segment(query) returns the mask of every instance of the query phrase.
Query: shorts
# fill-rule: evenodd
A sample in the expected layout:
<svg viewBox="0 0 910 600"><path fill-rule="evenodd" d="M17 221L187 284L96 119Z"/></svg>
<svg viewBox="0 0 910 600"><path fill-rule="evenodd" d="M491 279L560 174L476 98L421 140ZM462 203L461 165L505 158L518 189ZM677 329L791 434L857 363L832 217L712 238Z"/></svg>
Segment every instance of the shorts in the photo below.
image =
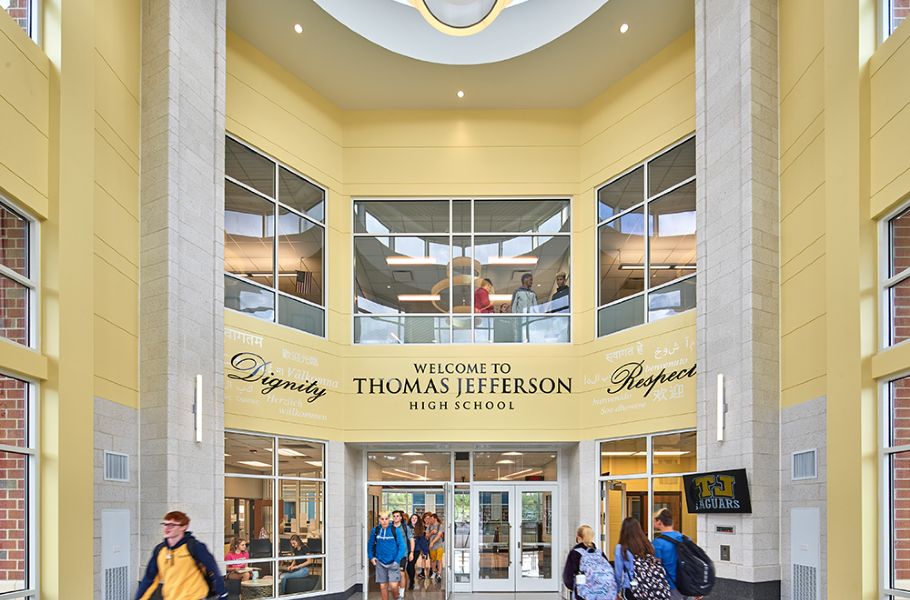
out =
<svg viewBox="0 0 910 600"><path fill-rule="evenodd" d="M395 563L389 564L387 565L378 561L375 566L376 582L380 584L385 583L397 583L401 581L401 570L399 564Z"/></svg>
<svg viewBox="0 0 910 600"><path fill-rule="evenodd" d="M429 555L430 560L443 560L444 552L444 548L438 548L436 549L430 550Z"/></svg>

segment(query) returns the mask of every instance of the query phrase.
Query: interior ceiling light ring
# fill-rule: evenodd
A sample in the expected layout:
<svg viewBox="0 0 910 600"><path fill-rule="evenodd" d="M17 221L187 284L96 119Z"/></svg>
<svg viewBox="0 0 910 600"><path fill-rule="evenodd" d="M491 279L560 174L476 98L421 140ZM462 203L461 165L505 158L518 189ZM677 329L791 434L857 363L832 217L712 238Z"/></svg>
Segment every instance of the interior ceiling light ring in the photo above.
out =
<svg viewBox="0 0 910 600"><path fill-rule="evenodd" d="M444 33L442 24L430 12L422 0L313 0L320 8L342 24L366 39L395 53L429 63L456 65L472 65L496 63L529 53L566 34L599 10L609 0L573 0L569 2L549 2L534 0L495 0L495 7L481 23L468 28L452 28ZM477 0L444 0L454 4L472 3Z"/></svg>
<svg viewBox="0 0 910 600"><path fill-rule="evenodd" d="M448 35L461 36L473 35L489 26L506 7L513 3L513 0L411 0L411 3L431 26Z"/></svg>

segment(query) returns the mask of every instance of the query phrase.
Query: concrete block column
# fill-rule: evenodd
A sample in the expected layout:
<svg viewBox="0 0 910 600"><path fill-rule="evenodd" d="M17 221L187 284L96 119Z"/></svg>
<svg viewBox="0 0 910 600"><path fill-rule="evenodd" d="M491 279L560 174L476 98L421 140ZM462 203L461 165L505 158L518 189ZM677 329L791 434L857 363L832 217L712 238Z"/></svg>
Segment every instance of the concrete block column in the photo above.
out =
<svg viewBox="0 0 910 600"><path fill-rule="evenodd" d="M140 499L140 540L142 556L161 538L160 519L168 510L183 510L192 517L191 530L220 557L223 540L223 187L226 49L224 0L142 0L141 196L140 287ZM196 443L193 404L196 375L202 375L203 441Z"/></svg>
<svg viewBox="0 0 910 600"><path fill-rule="evenodd" d="M712 598L780 598L779 430L778 187L777 0L696 0L696 107L698 196L697 201L698 235L697 257L698 453L700 470L747 468L752 497L753 514L708 516L699 518L699 540L716 562L719 584ZM716 375L724 374L727 403L725 441L716 441ZM730 545L730 561L720 561L720 545ZM715 532L716 525L733 525L734 535Z"/></svg>

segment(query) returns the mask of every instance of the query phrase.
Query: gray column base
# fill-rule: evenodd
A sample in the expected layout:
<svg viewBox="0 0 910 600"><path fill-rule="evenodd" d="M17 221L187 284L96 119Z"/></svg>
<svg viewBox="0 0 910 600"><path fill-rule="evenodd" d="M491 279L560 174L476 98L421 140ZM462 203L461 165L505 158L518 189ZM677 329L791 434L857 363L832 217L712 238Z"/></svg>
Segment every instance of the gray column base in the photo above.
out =
<svg viewBox="0 0 910 600"><path fill-rule="evenodd" d="M753 583L729 579L718 578L710 595L710 600L781 600L781 581L773 581Z"/></svg>
<svg viewBox="0 0 910 600"><path fill-rule="evenodd" d="M345 591L311 596L310 598L321 600L345 600L355 594L362 594L363 585L359 583L351 586Z"/></svg>

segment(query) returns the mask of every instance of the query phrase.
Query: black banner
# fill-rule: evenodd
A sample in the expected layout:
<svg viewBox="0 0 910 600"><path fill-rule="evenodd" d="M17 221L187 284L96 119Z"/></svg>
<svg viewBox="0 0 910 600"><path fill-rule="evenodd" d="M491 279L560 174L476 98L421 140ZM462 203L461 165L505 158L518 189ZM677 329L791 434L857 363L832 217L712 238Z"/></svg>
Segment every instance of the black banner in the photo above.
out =
<svg viewBox="0 0 910 600"><path fill-rule="evenodd" d="M718 471L683 476L689 514L746 513L752 513L746 469L737 469L736 470Z"/></svg>

